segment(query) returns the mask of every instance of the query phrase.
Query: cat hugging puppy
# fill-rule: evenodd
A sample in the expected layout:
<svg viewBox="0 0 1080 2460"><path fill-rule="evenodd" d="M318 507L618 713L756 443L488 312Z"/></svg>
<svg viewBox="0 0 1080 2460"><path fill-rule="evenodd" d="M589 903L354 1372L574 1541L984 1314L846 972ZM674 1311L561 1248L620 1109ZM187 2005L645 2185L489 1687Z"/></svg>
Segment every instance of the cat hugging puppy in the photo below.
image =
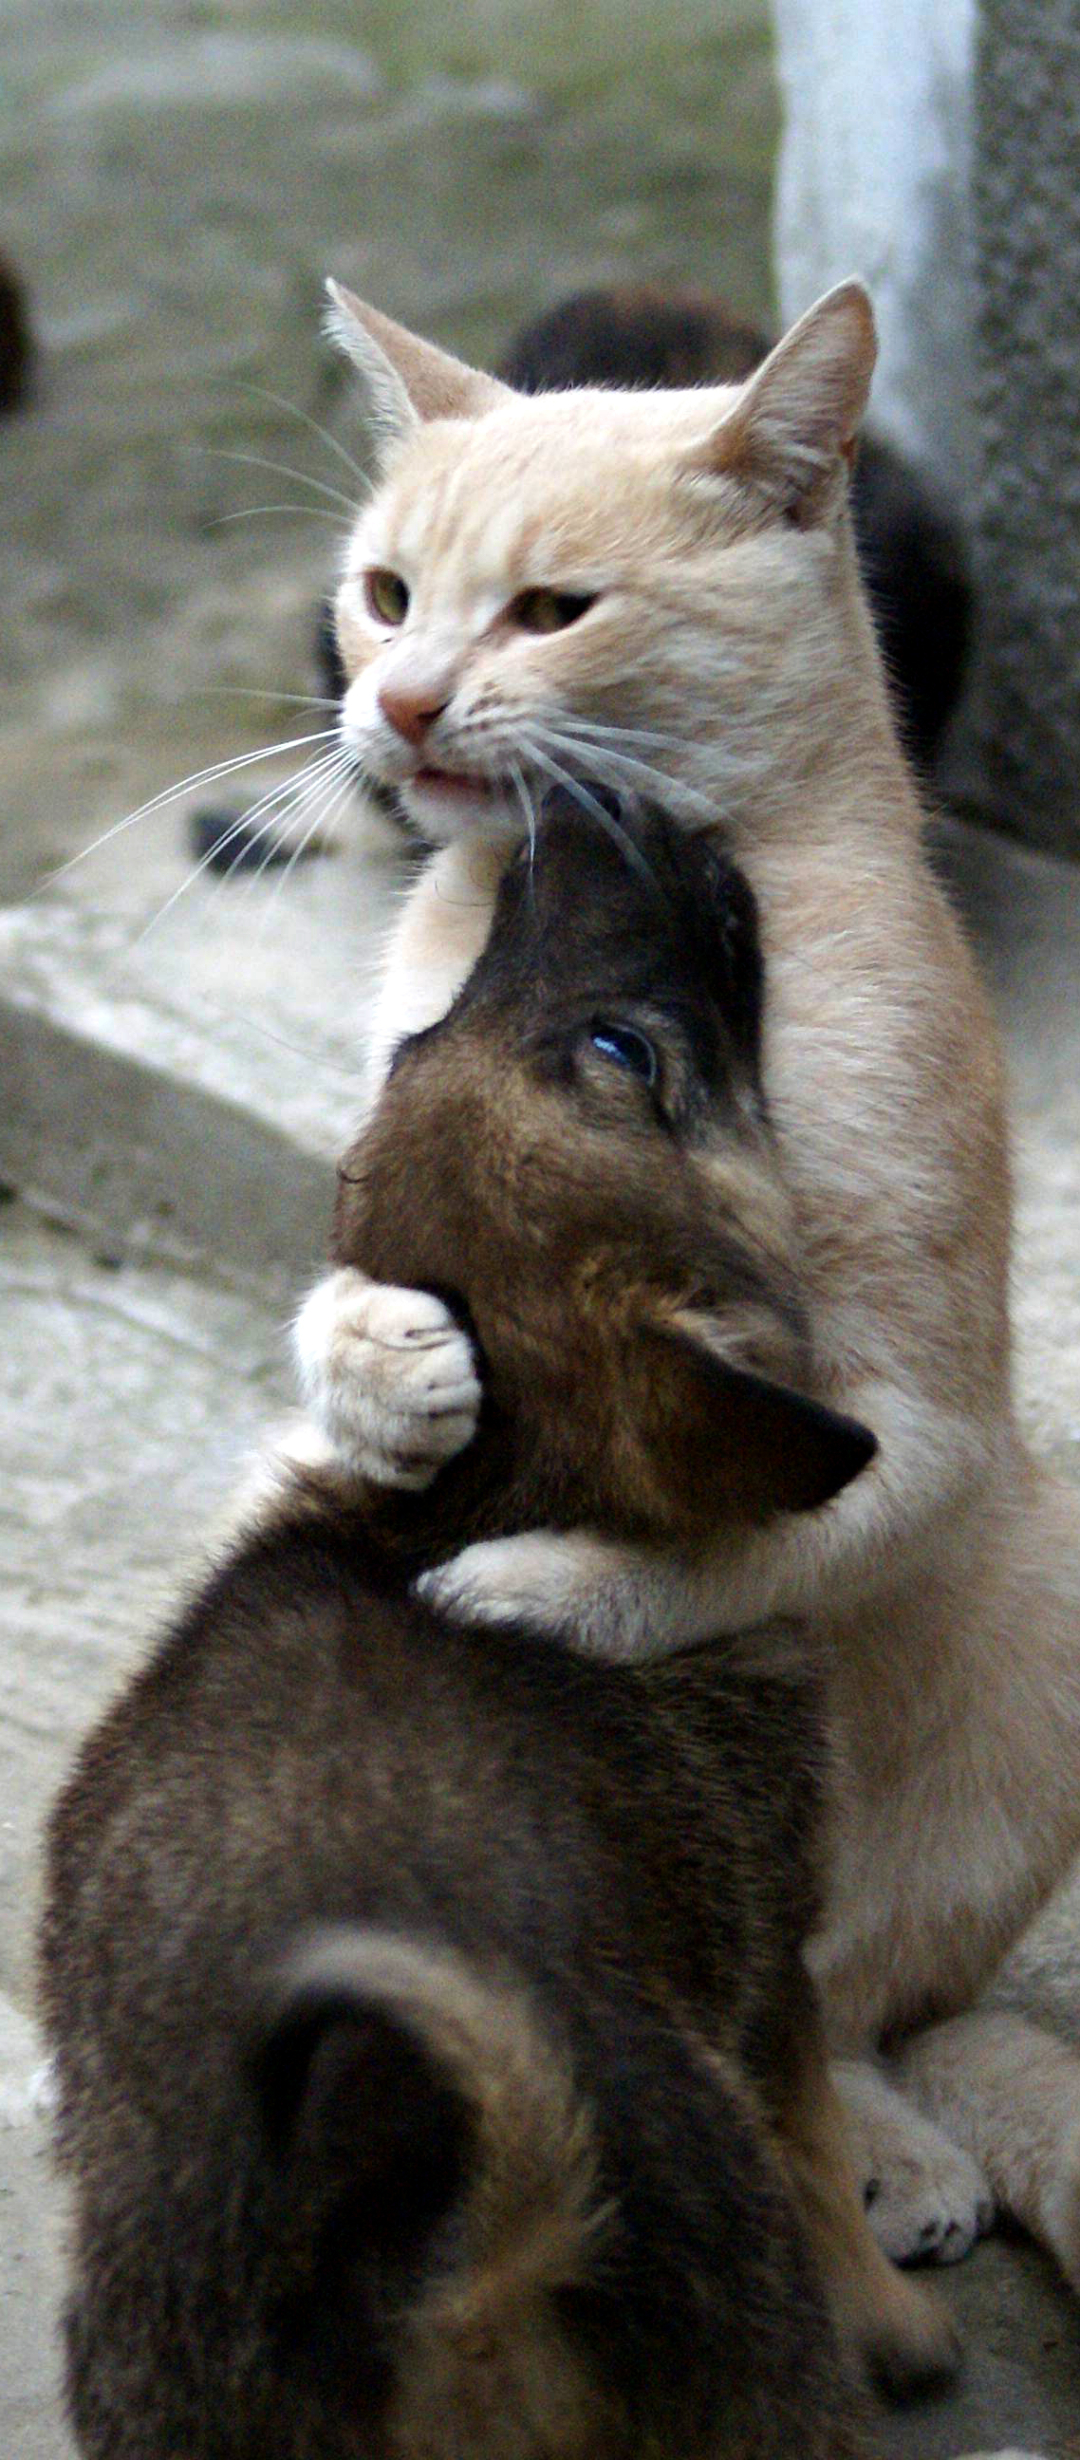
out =
<svg viewBox="0 0 1080 2460"><path fill-rule="evenodd" d="M784 1191L758 1081L761 976L752 900L705 840L646 819L617 847L575 811L552 814L501 883L490 940L448 1019L405 1047L340 1182L336 1247L375 1274L454 1289L484 1356L488 1400L478 1434L429 1493L301 1491L221 1568L91 1740L53 1818L43 1965L75 2219L67 2372L74 2425L90 2460L715 2460L857 2460L870 2449L840 2343L899 2391L948 2369L948 2326L871 2238L843 2145L801 1944L817 1912L823 1734L816 1674L790 1627L671 1655L647 1670L601 1665L524 1634L457 1633L408 1595L410 1574L472 1536L589 1511L616 1534L692 1544L700 1530L818 1506L866 1470L873 1439L790 1388L810 1367Z"/></svg>
<svg viewBox="0 0 1080 2460"><path fill-rule="evenodd" d="M1080 1852L1080 1499L1031 1461L1015 1425L1010 1388L1010 1193L997 1045L968 953L920 847L920 810L898 751L852 557L845 486L875 357L871 312L861 286L847 283L812 310L740 389L516 396L338 292L336 332L356 365L376 463L376 487L356 526L338 604L349 747L435 853L407 903L387 967L375 1060L376 1082L400 1035L441 1015L484 940L495 882L544 782L650 790L691 830L717 826L759 898L769 986L763 1078L791 1203L820 1397L875 1429L877 1459L828 1508L666 1553L592 1530L546 1528L472 1545L428 1587L450 1612L562 1634L602 1657L631 1658L781 1613L809 1616L828 1678L836 1763L827 1910L812 1952L876 2228L892 2253L963 2253L997 2201L1034 2229L1080 2288L1080 2062L1031 2023L975 2007L982 1986ZM300 1329L310 1407L342 1460L376 1481L422 1484L472 1436L482 1383L467 1335L429 1293L385 1288L343 1269L309 1301ZM889 2080L868 2055L884 2039L905 2041Z"/></svg>
<svg viewBox="0 0 1080 2460"><path fill-rule="evenodd" d="M351 742L426 839L446 843L410 901L387 976L382 1049L443 1012L485 936L495 885L536 783L554 774L621 787L651 783L691 829L722 820L762 903L770 993L764 1076L793 1214L819 1390L876 1427L879 1457L824 1509L667 1552L559 1528L473 1543L435 1586L454 1609L563 1627L602 1653L631 1655L791 1607L810 1612L829 1680L834 1767L829 1895L816 1949L833 2039L848 2050L966 2002L1075 1848L1075 1704L1058 1675L1076 1618L1074 1515L1025 1461L1009 1420L1005 1277L1009 1224L996 1058L967 958L917 850L917 814L892 739L846 538L842 480L869 376L873 337L863 294L850 285L810 316L741 392L522 402L349 302L340 311L383 442L383 482L359 527L341 606ZM1075 2278L1075 2077L1066 2055L1028 2026L963 2015L918 2035L905 2078L974 2143L965 2157L863 2064L844 2077L882 2189L874 2215L925 2245L927 2198L944 2252L972 2234L990 2170L997 2192L1046 2236ZM468 1338L431 1294L370 1284L347 1267L306 1312L309 1383L320 1417L353 1468L387 1484L420 1485L473 1434L480 1386ZM1009 1698L1015 1633L1024 1634L1026 1692L1022 1727Z"/></svg>

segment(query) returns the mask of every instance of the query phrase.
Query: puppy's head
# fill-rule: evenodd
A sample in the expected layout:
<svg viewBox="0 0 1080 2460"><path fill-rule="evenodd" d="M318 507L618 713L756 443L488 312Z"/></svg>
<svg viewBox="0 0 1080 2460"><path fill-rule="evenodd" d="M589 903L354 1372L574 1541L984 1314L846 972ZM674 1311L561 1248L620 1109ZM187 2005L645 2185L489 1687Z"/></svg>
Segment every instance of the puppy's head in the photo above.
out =
<svg viewBox="0 0 1080 2460"><path fill-rule="evenodd" d="M527 1499L548 1514L599 1515L607 1526L689 1537L721 1515L742 1518L822 1503L870 1457L871 1439L788 1389L808 1380L810 1356L793 1257L792 1217L760 1084L763 972L753 892L716 845L648 810L632 816L592 801L588 813L558 796L503 880L488 945L446 1019L400 1047L379 1109L343 1168L337 1223L337 1256L383 1279L436 1288L460 1304L483 1350L492 1429L513 1435L517 1478L524 1462L544 1491Z"/></svg>

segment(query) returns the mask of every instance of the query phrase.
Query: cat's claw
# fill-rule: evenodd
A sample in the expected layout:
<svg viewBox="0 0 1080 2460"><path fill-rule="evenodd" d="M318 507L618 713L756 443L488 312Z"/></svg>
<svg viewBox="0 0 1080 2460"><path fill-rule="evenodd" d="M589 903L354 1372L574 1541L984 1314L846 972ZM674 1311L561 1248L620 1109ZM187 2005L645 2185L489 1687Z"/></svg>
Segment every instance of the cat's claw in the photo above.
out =
<svg viewBox="0 0 1080 2460"><path fill-rule="evenodd" d="M378 1485L416 1491L427 1486L444 1465L464 1448L475 1432L482 1395L471 1343L442 1301L428 1292L383 1285L346 1266L332 1274L312 1291L297 1320L294 1337L307 1407L350 1473Z"/></svg>
<svg viewBox="0 0 1080 2460"><path fill-rule="evenodd" d="M992 2226L995 2209L992 2191L978 2164L964 2151L950 2146L931 2163L908 2158L881 2165L863 2184L869 2223L883 2250L897 2263L922 2260L944 2265L960 2261Z"/></svg>

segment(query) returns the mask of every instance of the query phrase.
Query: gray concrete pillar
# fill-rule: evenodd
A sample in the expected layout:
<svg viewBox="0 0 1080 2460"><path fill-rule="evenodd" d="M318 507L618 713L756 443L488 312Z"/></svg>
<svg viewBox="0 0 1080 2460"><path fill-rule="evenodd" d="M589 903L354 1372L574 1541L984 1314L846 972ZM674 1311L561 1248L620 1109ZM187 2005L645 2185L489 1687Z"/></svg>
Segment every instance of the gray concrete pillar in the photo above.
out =
<svg viewBox="0 0 1080 2460"><path fill-rule="evenodd" d="M975 463L970 377L974 320L969 164L976 0L772 0L784 118L777 178L775 248L779 308L785 323L804 310L824 288L854 272L863 274L874 294L882 350L872 396L875 425L967 501Z"/></svg>
<svg viewBox="0 0 1080 2460"><path fill-rule="evenodd" d="M981 612L971 688L944 767L945 790L1030 841L1080 856L1080 0L773 0L785 120L777 182L776 253L780 308L787 319L844 273L861 271L875 293L883 351L872 400L874 421L942 483L969 518Z"/></svg>
<svg viewBox="0 0 1080 2460"><path fill-rule="evenodd" d="M1080 856L1080 0L982 0L977 56L973 188L978 301L976 394L980 448L977 541L983 632L975 719L992 809L1024 837Z"/></svg>

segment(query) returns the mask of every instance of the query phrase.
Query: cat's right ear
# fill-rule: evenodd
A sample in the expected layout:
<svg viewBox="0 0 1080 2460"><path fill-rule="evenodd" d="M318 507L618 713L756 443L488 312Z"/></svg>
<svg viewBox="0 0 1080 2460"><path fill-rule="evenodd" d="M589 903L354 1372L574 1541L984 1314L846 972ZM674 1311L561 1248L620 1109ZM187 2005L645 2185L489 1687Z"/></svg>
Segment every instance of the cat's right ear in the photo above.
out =
<svg viewBox="0 0 1080 2460"><path fill-rule="evenodd" d="M332 279L326 284L330 305L326 320L327 332L356 368L361 383L363 412L378 451L404 440L419 423L436 418L473 418L511 398L508 387L420 338L360 300Z"/></svg>
<svg viewBox="0 0 1080 2460"><path fill-rule="evenodd" d="M741 478L760 489L791 520L809 525L827 509L846 465L853 459L877 354L875 321L869 295L862 282L851 278L826 294L789 330L743 387L736 404L726 408L697 461L715 474Z"/></svg>

